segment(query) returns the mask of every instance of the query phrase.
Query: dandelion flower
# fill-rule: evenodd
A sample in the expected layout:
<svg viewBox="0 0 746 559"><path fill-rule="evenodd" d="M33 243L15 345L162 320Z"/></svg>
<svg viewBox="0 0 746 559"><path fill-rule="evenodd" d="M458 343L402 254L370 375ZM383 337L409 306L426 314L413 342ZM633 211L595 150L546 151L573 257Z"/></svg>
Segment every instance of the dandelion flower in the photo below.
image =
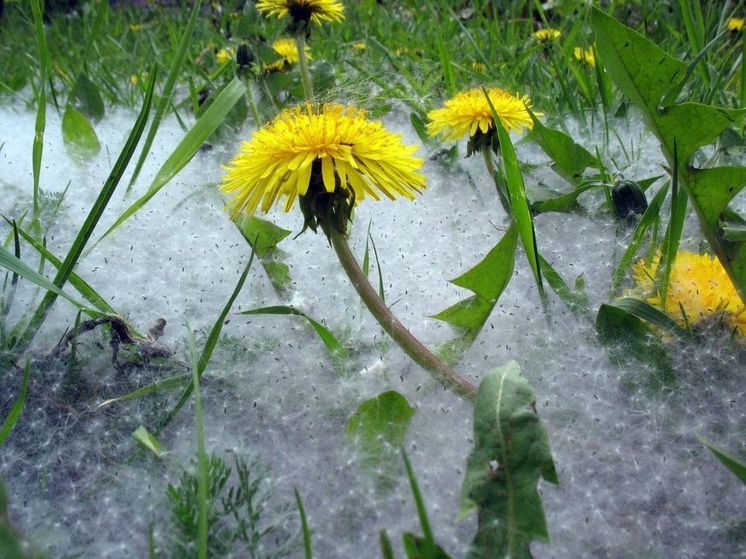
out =
<svg viewBox="0 0 746 559"><path fill-rule="evenodd" d="M552 42L556 40L561 36L561 32L559 30L551 28L546 28L535 31L532 35L534 39L541 43L548 43Z"/></svg>
<svg viewBox="0 0 746 559"><path fill-rule="evenodd" d="M495 127L491 110L482 88L475 88L460 93L446 101L443 108L433 110L428 113L428 132L431 137L440 136L446 140L457 140L467 134L472 138L479 132L486 134ZM487 90L488 96L504 127L509 131L532 127L533 124L527 109L532 104L527 96L517 97L499 88L494 87Z"/></svg>
<svg viewBox="0 0 746 559"><path fill-rule="evenodd" d="M223 65L228 63L234 58L234 53L233 49L227 48L222 48L217 52L216 56L216 60L219 65Z"/></svg>
<svg viewBox="0 0 746 559"><path fill-rule="evenodd" d="M362 42L357 42L352 45L353 48L357 50L363 51L367 49L367 45L366 43L361 41Z"/></svg>
<svg viewBox="0 0 746 559"><path fill-rule="evenodd" d="M294 24L301 29L310 22L321 25L324 21L339 22L344 19L344 6L337 0L258 0L256 7L263 14L280 18L291 18Z"/></svg>
<svg viewBox="0 0 746 559"><path fill-rule="evenodd" d="M743 18L733 17L728 19L727 26L727 30L733 32L741 32L746 25L746 20Z"/></svg>
<svg viewBox="0 0 746 559"><path fill-rule="evenodd" d="M280 71L284 69L289 65L297 63L299 58L296 43L292 38L285 38L274 41L271 45L273 50L283 58L264 66L265 70L274 71ZM310 48L306 45L304 45L306 58L310 60L311 58Z"/></svg>
<svg viewBox="0 0 746 559"><path fill-rule="evenodd" d="M742 337L746 336L746 308L729 276L718 259L711 256L682 251L677 254L672 267L666 296L665 311L682 325L695 325L711 318L722 317L728 325ZM653 279L658 267L659 257L655 256L651 262L639 261L633 267L633 273L637 286L646 293L648 303L661 307L661 296L656 292Z"/></svg>
<svg viewBox="0 0 746 559"><path fill-rule="evenodd" d="M584 62L594 68L596 64L595 59L595 55L593 49L589 48L588 49L584 49L580 47L575 47L573 51L575 57L577 61Z"/></svg>
<svg viewBox="0 0 746 559"><path fill-rule="evenodd" d="M470 65L473 70L480 72L485 72L487 68L485 63L477 61L473 61Z"/></svg>
<svg viewBox="0 0 746 559"><path fill-rule="evenodd" d="M387 131L380 122L368 121L363 110L336 104L327 104L321 107L309 104L284 110L274 120L255 132L251 140L243 144L239 154L226 169L221 190L234 197L228 206L233 217L241 211L254 213L259 206L266 213L281 197L285 197L284 210L289 212L298 196L304 209L304 197L310 197L314 203L326 193L335 197L334 203L344 200L350 209L366 197L378 200L382 195L391 199L401 196L412 199L425 188L425 178L417 171L424 165L421 159L413 156L419 147L403 145L401 136ZM306 226L310 218L306 214Z"/></svg>
<svg viewBox="0 0 746 559"><path fill-rule="evenodd" d="M142 30L144 26L143 24L141 24L133 23L129 25L129 29L134 32L136 33Z"/></svg>

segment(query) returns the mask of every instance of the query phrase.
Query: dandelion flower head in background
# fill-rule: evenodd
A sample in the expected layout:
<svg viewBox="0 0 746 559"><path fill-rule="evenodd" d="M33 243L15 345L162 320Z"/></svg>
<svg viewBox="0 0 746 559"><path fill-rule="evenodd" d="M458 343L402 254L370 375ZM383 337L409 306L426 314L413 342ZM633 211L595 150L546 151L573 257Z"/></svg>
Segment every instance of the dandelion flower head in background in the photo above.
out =
<svg viewBox="0 0 746 559"><path fill-rule="evenodd" d="M742 337L746 337L746 308L729 276L718 259L711 256L682 251L677 254L672 267L666 297L665 312L681 324L695 325L709 318L722 316L726 323ZM643 260L636 263L633 268L633 275L638 288L647 294L646 301L661 308L661 299L654 286L654 279L660 257L656 256L649 262Z"/></svg>
<svg viewBox="0 0 746 559"><path fill-rule="evenodd" d="M546 28L535 31L532 35L534 39L541 43L548 43L552 42L556 40L561 36L561 32L559 30L551 28Z"/></svg>
<svg viewBox="0 0 746 559"><path fill-rule="evenodd" d="M337 0L259 0L256 4L257 10L265 15L281 18L290 18L297 27L301 28L311 22L318 25L325 21L334 22L341 22L344 18L344 5Z"/></svg>
<svg viewBox="0 0 746 559"><path fill-rule="evenodd" d="M217 52L216 56L216 60L219 65L223 65L229 63L233 58L235 53L234 53L233 49L227 48L222 48Z"/></svg>
<svg viewBox="0 0 746 559"><path fill-rule="evenodd" d="M298 52L295 41L290 38L285 38L274 41L271 45L273 50L283 58L264 66L265 70L283 70L289 65L294 64L298 62ZM306 44L305 46L306 58L310 60L311 58L310 48Z"/></svg>
<svg viewBox="0 0 746 559"><path fill-rule="evenodd" d="M737 17L733 17L728 19L727 26L727 30L733 32L741 32L746 25L746 19Z"/></svg>
<svg viewBox="0 0 746 559"><path fill-rule="evenodd" d="M228 206L233 217L242 211L254 213L259 206L265 213L281 198L285 198L283 209L289 212L298 196L303 208L303 196L326 192L342 194L353 206L368 196L377 200L384 196L391 199L401 196L412 199L425 188L425 177L418 172L424 162L413 155L419 147L403 145L401 136L387 131L380 122L368 121L363 110L338 104L308 105L283 110L274 120L255 132L251 140L243 144L239 154L227 167L221 190L233 197Z"/></svg>
<svg viewBox="0 0 746 559"><path fill-rule="evenodd" d="M584 62L594 68L596 64L594 52L592 48L584 49L581 47L574 47L573 53L577 61Z"/></svg>
<svg viewBox="0 0 746 559"><path fill-rule="evenodd" d="M445 102L444 107L430 111L427 116L430 121L427 126L430 137L440 136L445 140L457 140L468 134L472 138L479 132L486 134L495 128L492 113L488 102L481 88L474 88L460 93ZM532 104L527 96L519 97L497 87L487 89L487 93L503 125L507 131L530 129L533 124L527 109Z"/></svg>

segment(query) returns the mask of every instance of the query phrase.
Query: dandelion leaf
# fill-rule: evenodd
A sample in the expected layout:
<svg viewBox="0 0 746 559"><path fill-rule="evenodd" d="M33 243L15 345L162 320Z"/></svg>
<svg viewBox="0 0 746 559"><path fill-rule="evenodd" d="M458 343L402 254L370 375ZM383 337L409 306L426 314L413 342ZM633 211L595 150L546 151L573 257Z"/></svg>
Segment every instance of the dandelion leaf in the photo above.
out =
<svg viewBox="0 0 746 559"><path fill-rule="evenodd" d="M70 101L73 106L89 118L96 122L102 119L105 114L105 107L103 99L97 86L89 79L85 73L81 73L77 79L70 94Z"/></svg>
<svg viewBox="0 0 746 559"><path fill-rule="evenodd" d="M546 154L552 158L554 170L569 181L574 184L579 176L589 167L595 167L599 164L597 158L582 146L576 143L570 136L559 130L551 129L543 125L539 119L529 110L530 115L534 125L529 138L539 145Z"/></svg>
<svg viewBox="0 0 746 559"><path fill-rule="evenodd" d="M558 479L550 449L548 436L535 410L535 397L533 388L522 374L518 363L511 361L489 372L481 382L475 402L474 415L474 447L467 461L467 469L461 492L461 519L476 509L478 516L478 530L469 555L471 559L524 558L531 557L529 546L532 540L549 541L549 536L542 504L538 491L539 478L557 484Z"/></svg>
<svg viewBox="0 0 746 559"><path fill-rule="evenodd" d="M274 224L269 221L247 214L239 214L234 221L239 230L249 244L260 258L264 258L272 254L278 243L287 237L292 232Z"/></svg>
<svg viewBox="0 0 746 559"><path fill-rule="evenodd" d="M95 156L99 153L101 146L97 136L90 122L83 113L75 109L72 105L68 105L63 116L62 123L62 134L64 143L67 149L75 156L83 158L90 158Z"/></svg>
<svg viewBox="0 0 746 559"><path fill-rule="evenodd" d="M397 450L403 442L415 411L404 396L395 391L386 391L362 403L348 420L346 428L346 437L361 453L363 466L368 470L375 473L379 476L393 478L393 465L396 464Z"/></svg>
<svg viewBox="0 0 746 559"><path fill-rule="evenodd" d="M450 559L450 557L439 545L424 538L410 533L405 533L403 536L403 545L407 559Z"/></svg>
<svg viewBox="0 0 746 559"><path fill-rule="evenodd" d="M513 224L494 248L476 265L460 276L452 280L454 284L472 291L475 295L463 300L432 317L452 324L465 330L464 338L473 340L482 328L512 276L515 260L515 252L517 244L517 228Z"/></svg>
<svg viewBox="0 0 746 559"><path fill-rule="evenodd" d="M710 245L743 297L746 301L746 243L725 239L721 221L727 205L746 183L746 169L731 167L696 169L691 166L692 157L697 149L713 142L724 132L734 126L740 126L746 115L746 109L729 109L689 102L662 106L670 98L671 84L680 84L686 78L687 64L672 57L646 38L594 7L591 13L591 23L596 35L596 49L609 75L619 89L641 109L648 125L660 140L661 148L671 167L675 164L673 155L675 142L678 154L678 174L698 215L701 227Z"/></svg>

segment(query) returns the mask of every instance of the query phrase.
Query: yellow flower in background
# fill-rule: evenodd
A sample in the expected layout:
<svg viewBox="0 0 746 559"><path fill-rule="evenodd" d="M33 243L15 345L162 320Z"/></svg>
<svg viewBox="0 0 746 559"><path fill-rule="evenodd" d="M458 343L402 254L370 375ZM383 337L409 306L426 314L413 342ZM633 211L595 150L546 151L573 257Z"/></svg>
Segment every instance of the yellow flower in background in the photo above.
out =
<svg viewBox="0 0 746 559"><path fill-rule="evenodd" d="M219 65L223 65L229 62L234 59L235 54L233 49L227 48L222 48L217 52L216 56L216 60Z"/></svg>
<svg viewBox="0 0 746 559"><path fill-rule="evenodd" d="M594 50L590 48L584 49L580 47L575 47L573 51L575 57L578 61L586 63L593 67L596 65L595 58Z"/></svg>
<svg viewBox="0 0 746 559"><path fill-rule="evenodd" d="M321 24L325 21L338 22L344 20L344 5L337 0L259 0L256 4L257 10L266 15L281 18L291 18L295 24L307 23Z"/></svg>
<svg viewBox="0 0 746 559"><path fill-rule="evenodd" d="M537 41L543 43L547 43L552 42L556 40L561 36L561 32L559 30L551 28L546 28L535 31L532 35Z"/></svg>
<svg viewBox="0 0 746 559"><path fill-rule="evenodd" d="M354 49L359 50L366 50L367 48L367 44L364 42L357 42L352 45Z"/></svg>
<svg viewBox="0 0 746 559"><path fill-rule="evenodd" d="M481 88L475 88L460 93L445 102L444 107L429 112L427 116L430 121L427 126L430 137L440 136L446 140L457 140L467 134L472 137L479 131L484 134L495 128L491 110L486 98ZM533 124L527 109L532 103L527 96L519 97L499 88L494 87L487 90L488 95L504 127L509 131L533 128Z"/></svg>
<svg viewBox="0 0 746 559"><path fill-rule="evenodd" d="M284 69L290 64L294 64L298 62L298 52L296 44L294 40L290 38L285 38L274 41L271 45L273 50L282 57L281 59L269 64L263 66L265 70L274 71L280 71ZM309 46L305 44L305 53L308 60L312 58Z"/></svg>
<svg viewBox="0 0 746 559"><path fill-rule="evenodd" d="M255 132L251 140L243 144L239 153L226 169L220 190L233 196L228 206L233 217L242 211L254 213L259 206L266 213L280 198L285 197L284 210L289 212L297 198L310 194L309 189L330 193L342 191L356 204L368 196L376 200L384 196L391 199L401 196L412 199L425 188L425 177L418 172L424 162L413 155L419 147L403 145L401 135L388 132L380 122L368 121L363 110L336 104L327 104L322 107L307 105L284 110L274 120Z"/></svg>
<svg viewBox="0 0 746 559"><path fill-rule="evenodd" d="M408 52L408 49L405 47L399 47L394 50L394 54L397 56L400 56Z"/></svg>
<svg viewBox="0 0 746 559"><path fill-rule="evenodd" d="M694 325L709 318L722 315L726 323L741 336L746 336L746 308L729 276L718 259L711 256L682 251L676 255L671 271L664 311L682 325L688 324ZM655 292L654 279L659 259L657 255L651 262L639 261L633 267L633 273L636 284L648 295L646 300L653 305L662 306L659 294Z"/></svg>
<svg viewBox="0 0 746 559"><path fill-rule="evenodd" d="M487 68L485 64L481 62L475 61L470 65L473 70L477 71L482 72L486 71Z"/></svg>
<svg viewBox="0 0 746 559"><path fill-rule="evenodd" d="M746 20L743 18L733 17L728 19L727 26L727 30L733 32L741 32L746 25Z"/></svg>
<svg viewBox="0 0 746 559"><path fill-rule="evenodd" d="M134 24L134 23L129 25L130 30L134 32L138 32L142 30L144 26L143 24Z"/></svg>

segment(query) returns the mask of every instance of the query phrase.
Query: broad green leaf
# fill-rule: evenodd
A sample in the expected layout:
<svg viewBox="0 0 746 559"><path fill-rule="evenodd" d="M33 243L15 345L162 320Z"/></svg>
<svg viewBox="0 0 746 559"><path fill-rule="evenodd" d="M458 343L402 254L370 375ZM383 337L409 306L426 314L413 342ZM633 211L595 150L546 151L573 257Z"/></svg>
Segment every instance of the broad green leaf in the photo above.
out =
<svg viewBox="0 0 746 559"><path fill-rule="evenodd" d="M234 222L241 233L260 258L264 258L270 255L274 250L279 242L292 233L266 220L247 214L240 214L235 218Z"/></svg>
<svg viewBox="0 0 746 559"><path fill-rule="evenodd" d="M292 306L269 306L240 312L239 314L248 315L293 315L305 318L316 332L333 357L343 360L347 358L347 350L337 339L331 331L323 325L302 311Z"/></svg>
<svg viewBox="0 0 746 559"><path fill-rule="evenodd" d="M278 294L283 295L287 295L291 282L289 266L283 262L276 260L266 259L261 261L263 267L273 287Z"/></svg>
<svg viewBox="0 0 746 559"><path fill-rule="evenodd" d="M690 333L686 330L678 325L672 318L657 308L644 301L630 297L625 297L614 302L613 306L623 310L661 329L672 333L679 337L686 339L690 338Z"/></svg>
<svg viewBox="0 0 746 559"><path fill-rule="evenodd" d="M534 390L522 374L518 363L511 361L486 374L479 387L474 410L474 447L467 460L467 469L461 492L461 519L474 510L478 510L478 528L469 557L518 559L531 557L529 547L532 540L549 541L549 535L538 487L540 478L556 484L558 480L549 444L548 436L536 412Z"/></svg>
<svg viewBox="0 0 746 559"><path fill-rule="evenodd" d="M70 96L70 102L76 109L95 122L97 122L103 118L105 111L104 102L97 86L89 79L85 73L81 73L73 86Z"/></svg>
<svg viewBox="0 0 746 559"><path fill-rule="evenodd" d="M30 372L30 361L27 360L24 369L21 388L16 400L5 419L0 427L0 447L2 446L17 423L20 417L24 407L28 393L28 389Z"/></svg>
<svg viewBox="0 0 746 559"><path fill-rule="evenodd" d="M464 336L474 339L486 321L512 276L515 260L515 252L517 244L517 227L513 224L498 243L484 258L472 268L451 282L457 285L470 290L476 294L433 316L433 318L445 321L467 330Z"/></svg>
<svg viewBox="0 0 746 559"><path fill-rule="evenodd" d="M730 470L746 485L746 462L724 451L705 440L700 438L700 442L704 445Z"/></svg>
<svg viewBox="0 0 746 559"><path fill-rule="evenodd" d="M533 203L531 207L533 211L540 213L557 212L567 212L576 207L578 197L583 193L591 189L600 187L596 184L588 184L577 187L574 191Z"/></svg>
<svg viewBox="0 0 746 559"><path fill-rule="evenodd" d="M599 163L595 156L562 131L551 129L543 125L539 119L529 109L529 114L533 122L533 128L528 137L540 146L546 154L550 156L554 163L553 167L560 174L569 181L574 184L579 176L589 167L597 167Z"/></svg>
<svg viewBox="0 0 746 559"><path fill-rule="evenodd" d="M670 387L675 383L675 374L666 354L666 350L659 338L642 320L623 306L602 304L599 309L596 320L596 327L600 342L607 348L612 362L619 366L627 365L631 363L642 363L652 366L654 374L649 378L629 378L630 383L638 384L642 381L645 386L654 390Z"/></svg>
<svg viewBox="0 0 746 559"><path fill-rule="evenodd" d="M550 263L540 256L540 260L544 278L547 282L569 309L578 314L583 314L587 315L589 312L589 303L587 295L583 289L584 283L576 280L576 289L574 290L569 287L557 271L552 267Z"/></svg>
<svg viewBox="0 0 746 559"><path fill-rule="evenodd" d="M132 437L141 445L148 450L150 450L156 457L160 458L167 453L167 449L158 441L156 437L149 432L145 427L141 425L132 433Z"/></svg>
<svg viewBox="0 0 746 559"><path fill-rule="evenodd" d="M391 449L396 449L402 444L412 418L416 410L410 406L406 398L396 391L387 391L362 403L348 420L346 428L346 434L349 440L355 443L366 457L370 457L377 460L384 457Z"/></svg>
<svg viewBox="0 0 746 559"><path fill-rule="evenodd" d="M539 256L532 215L526 195L525 187L519 163L509 135L502 123L485 89L483 91L491 110L499 139L500 151L504 167L508 193L510 197L510 205L512 217L518 229L518 233L540 294L544 295Z"/></svg>
<svg viewBox="0 0 746 559"><path fill-rule="evenodd" d="M109 228L98 240L97 243L104 239L135 213L163 188L170 180L188 164L204 142L215 130L220 124L233 106L245 93L245 87L238 78L234 78L223 90L206 112L199 119L184 137L179 144L159 170L147 192L127 209Z"/></svg>
<svg viewBox="0 0 746 559"><path fill-rule="evenodd" d="M74 155L83 158L89 158L93 157L99 153L101 146L95 131L85 115L74 108L70 105L68 105L63 116L62 123L62 135L66 148Z"/></svg>
<svg viewBox="0 0 746 559"><path fill-rule="evenodd" d="M711 143L729 127L740 126L746 114L746 109L728 109L694 103L683 103L664 107L659 106L674 84L680 83L686 76L686 65L672 57L640 34L616 21L600 10L592 8L591 23L596 35L597 50L612 80L642 111L649 126L660 140L662 150L671 167L674 163L674 142L678 148L679 177L699 217L701 227L710 245L740 292L742 299L746 300L746 243L726 241L720 226L720 216L725 207L743 186L746 171L728 167L700 170L692 168L691 159L696 149ZM696 52L703 50L704 45L698 45Z"/></svg>

